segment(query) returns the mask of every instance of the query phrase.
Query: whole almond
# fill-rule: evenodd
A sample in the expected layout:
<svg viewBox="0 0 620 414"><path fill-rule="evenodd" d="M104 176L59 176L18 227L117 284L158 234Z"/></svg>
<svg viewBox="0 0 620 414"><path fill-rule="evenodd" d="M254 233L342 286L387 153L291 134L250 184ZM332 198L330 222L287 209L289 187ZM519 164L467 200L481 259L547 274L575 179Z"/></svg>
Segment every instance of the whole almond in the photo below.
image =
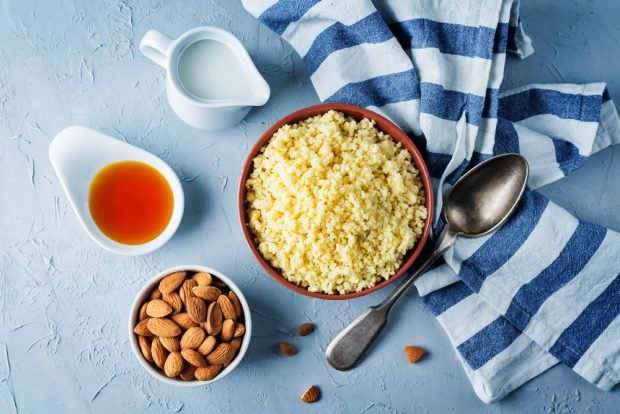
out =
<svg viewBox="0 0 620 414"><path fill-rule="evenodd" d="M209 364L218 364L227 365L234 358L235 354L234 347L227 343L221 343L206 357Z"/></svg>
<svg viewBox="0 0 620 414"><path fill-rule="evenodd" d="M159 289L162 294L167 293L171 293L179 288L185 280L186 276L186 272L176 272L166 276L161 280L159 285Z"/></svg>
<svg viewBox="0 0 620 414"><path fill-rule="evenodd" d="M179 339L176 335L175 337L159 337L159 339L162 344L168 351L173 352L179 352L180 350L180 343Z"/></svg>
<svg viewBox="0 0 620 414"><path fill-rule="evenodd" d="M180 335L182 329L176 323L169 319L165 318L149 318L147 324L148 330L157 336L162 337L172 337Z"/></svg>
<svg viewBox="0 0 620 414"><path fill-rule="evenodd" d="M150 318L146 318L148 319L141 320L134 328L134 333L141 336L153 336L153 334L148 328L148 322Z"/></svg>
<svg viewBox="0 0 620 414"><path fill-rule="evenodd" d="M279 342L278 345L280 352L283 356L289 357L294 355L298 352L297 351L295 347L289 343L285 342Z"/></svg>
<svg viewBox="0 0 620 414"><path fill-rule="evenodd" d="M196 379L195 375L196 367L190 364L186 364L185 368L184 369L180 374L180 378L184 381L190 381Z"/></svg>
<svg viewBox="0 0 620 414"><path fill-rule="evenodd" d="M216 301L221 294L221 292L219 288L212 286L198 286L193 288L193 294L198 297L206 300L210 302Z"/></svg>
<svg viewBox="0 0 620 414"><path fill-rule="evenodd" d="M235 329L233 335L234 338L238 338L242 336L245 332L245 325L242 323L240 322L236 324Z"/></svg>
<svg viewBox="0 0 620 414"><path fill-rule="evenodd" d="M216 302L212 302L209 306L207 314L206 326L206 330L208 334L213 335L218 335L222 328L223 318L222 312L220 306Z"/></svg>
<svg viewBox="0 0 620 414"><path fill-rule="evenodd" d="M192 279L196 281L198 286L207 286L211 285L212 281L212 277L209 273L205 272L198 272L192 276Z"/></svg>
<svg viewBox="0 0 620 414"><path fill-rule="evenodd" d="M142 321L148 317L146 310L148 302L145 302L141 307L139 313L139 321Z"/></svg>
<svg viewBox="0 0 620 414"><path fill-rule="evenodd" d="M204 341L206 337L206 333L202 328L198 327L192 327L185 332L182 337L180 343L181 349L197 349Z"/></svg>
<svg viewBox="0 0 620 414"><path fill-rule="evenodd" d="M162 299L171 306L174 314L180 313L183 307L183 302L180 297L180 296L177 292L173 292L171 293L162 295Z"/></svg>
<svg viewBox="0 0 620 414"><path fill-rule="evenodd" d="M410 363L413 364L415 363L423 357L426 353L426 351L422 348L415 346L406 346L404 349L405 354Z"/></svg>
<svg viewBox="0 0 620 414"><path fill-rule="evenodd" d="M186 306L187 312L192 320L197 323L201 323L206 321L207 317L207 308L205 303L203 299L195 297L186 298Z"/></svg>
<svg viewBox="0 0 620 414"><path fill-rule="evenodd" d="M306 336L310 334L314 331L315 327L316 326L312 323L305 323L299 326L297 331L299 336Z"/></svg>
<svg viewBox="0 0 620 414"><path fill-rule="evenodd" d="M236 314L235 309L233 305L228 296L224 295L220 295L217 299L217 302L221 309L223 315L225 319L230 319L236 322Z"/></svg>
<svg viewBox="0 0 620 414"><path fill-rule="evenodd" d="M197 367L203 367L207 366L207 363L202 355L198 351L191 349L182 349L181 354L186 361L193 365Z"/></svg>
<svg viewBox="0 0 620 414"><path fill-rule="evenodd" d="M220 338L222 342L229 342L233 337L235 330L235 322L231 319L227 319L223 322L222 327L222 329L220 333Z"/></svg>
<svg viewBox="0 0 620 414"><path fill-rule="evenodd" d="M164 366L164 371L167 376L172 378L178 376L183 371L184 365L184 360L179 352L171 352L166 359Z"/></svg>
<svg viewBox="0 0 620 414"><path fill-rule="evenodd" d="M188 329L197 325L191 318L187 312L181 312L183 313L175 314L171 315L170 318L171 319L181 327L184 329Z"/></svg>
<svg viewBox="0 0 620 414"><path fill-rule="evenodd" d="M235 355L238 352L240 348L242 343L242 339L240 338L234 338L229 344L233 347Z"/></svg>
<svg viewBox="0 0 620 414"><path fill-rule="evenodd" d="M228 291L228 296L235 310L236 316L238 318L242 317L243 310L242 312L242 307L239 299L235 292L231 291L229 293Z"/></svg>
<svg viewBox="0 0 620 414"><path fill-rule="evenodd" d="M212 277L212 281L211 285L222 289L229 287L222 281L216 277Z"/></svg>
<svg viewBox="0 0 620 414"><path fill-rule="evenodd" d="M195 377L199 380L204 381L208 381L216 377L220 373L222 369L222 365L207 365L209 366L197 368L195 372Z"/></svg>
<svg viewBox="0 0 620 414"><path fill-rule="evenodd" d="M151 352L153 360L158 367L162 369L164 368L164 365L167 358L168 352L163 346L158 338L154 338L151 345Z"/></svg>
<svg viewBox="0 0 620 414"><path fill-rule="evenodd" d="M207 336L200 346L197 348L198 352L204 356L205 356L211 352L215 347L217 343L216 337L212 336Z"/></svg>
<svg viewBox="0 0 620 414"><path fill-rule="evenodd" d="M197 282L192 279L188 279L183 282L179 292L180 296L184 303L187 303L187 299L195 296L193 292L192 291L193 288L197 286Z"/></svg>
<svg viewBox="0 0 620 414"><path fill-rule="evenodd" d="M319 400L320 398L320 393L319 389L315 386L314 385L309 388L302 394L301 399L304 403L313 403Z"/></svg>
<svg viewBox="0 0 620 414"><path fill-rule="evenodd" d="M172 313L173 309L168 303L161 299L156 299L148 302L146 311L148 316L159 318L164 317Z"/></svg>
<svg viewBox="0 0 620 414"><path fill-rule="evenodd" d="M158 287L154 288L149 297L149 300L161 299L162 295L162 293L159 289L159 285Z"/></svg>
<svg viewBox="0 0 620 414"><path fill-rule="evenodd" d="M153 362L153 360L151 352L151 343L149 339L147 337L143 336L138 336L138 341L141 352L143 356L147 361L152 362Z"/></svg>

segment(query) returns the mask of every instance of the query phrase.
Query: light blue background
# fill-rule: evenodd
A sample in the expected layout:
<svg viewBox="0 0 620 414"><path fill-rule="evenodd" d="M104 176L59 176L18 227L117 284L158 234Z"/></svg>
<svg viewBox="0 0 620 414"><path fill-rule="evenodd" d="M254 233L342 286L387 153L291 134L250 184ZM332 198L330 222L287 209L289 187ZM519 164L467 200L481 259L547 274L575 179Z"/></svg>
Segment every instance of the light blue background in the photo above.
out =
<svg viewBox="0 0 620 414"><path fill-rule="evenodd" d="M316 301L289 292L263 274L242 239L235 206L238 175L248 149L271 122L298 108L318 102L301 62L291 48L247 14L237 1L62 1L6 0L0 3L0 276L0 413L77 412L143 412L396 413L469 412L492 413L618 413L620 389L605 393L593 387L565 367L557 367L519 389L501 402L487 407L476 398L443 332L412 289L395 310L389 328L368 358L354 371L340 374L327 366L322 353L330 339L365 307L382 299L385 291L349 302ZM46 157L50 139L64 127L76 124L91 127L146 149L166 160L182 179L186 196L186 213L177 235L160 251L141 257L120 257L100 249L82 232ZM127 335L127 314L134 296L144 282L163 268L186 263L204 264L221 270L236 280L248 297L255 326L250 350L239 368L224 380L202 389L176 389L153 380L139 365L130 351ZM204 23L228 29L240 37L271 86L273 96L267 105L254 111L239 126L217 134L189 129L171 113L164 94L164 72L137 52L138 40L152 27L174 36ZM553 1L523 1L522 12L525 28L534 40L537 53L524 61L509 59L504 88L535 82L572 82L607 81L616 103L620 103L620 4L616 1ZM544 193L582 218L620 230L620 147L595 155L585 167L560 183L544 188ZM414 343L430 349L430 355L415 367L407 364L401 348ZM303 405L298 397L310 384L319 384L324 396L318 405ZM273 348L281 339L294 343L301 353L285 360ZM296 325L309 320L319 325L315 334L305 338L292 337Z"/></svg>

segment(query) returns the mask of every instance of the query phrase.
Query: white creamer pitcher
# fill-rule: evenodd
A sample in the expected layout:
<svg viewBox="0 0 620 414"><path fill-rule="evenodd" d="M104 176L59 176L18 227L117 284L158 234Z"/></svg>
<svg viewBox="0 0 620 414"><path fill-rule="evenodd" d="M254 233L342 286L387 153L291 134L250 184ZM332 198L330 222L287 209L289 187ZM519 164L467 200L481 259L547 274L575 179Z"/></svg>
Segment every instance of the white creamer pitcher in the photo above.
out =
<svg viewBox="0 0 620 414"><path fill-rule="evenodd" d="M166 70L166 86L169 103L176 114L186 123L196 128L208 130L218 130L233 126L244 118L252 107L264 105L270 97L270 88L257 69L243 45L233 34L218 28L205 26L193 29L185 33L175 40L155 30L148 31L141 40L140 50L143 54Z"/></svg>

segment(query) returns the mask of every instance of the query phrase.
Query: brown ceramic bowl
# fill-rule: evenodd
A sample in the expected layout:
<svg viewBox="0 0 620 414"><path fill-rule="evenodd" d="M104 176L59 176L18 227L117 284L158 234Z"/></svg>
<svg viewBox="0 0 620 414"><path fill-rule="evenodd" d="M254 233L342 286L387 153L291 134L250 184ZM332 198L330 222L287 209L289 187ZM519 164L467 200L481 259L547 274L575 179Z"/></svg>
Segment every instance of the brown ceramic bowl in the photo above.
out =
<svg viewBox="0 0 620 414"><path fill-rule="evenodd" d="M382 288L400 278L419 256L427 239L432 220L433 206L433 194L428 170L420 153L411 140L401 129L388 119L374 112L356 106L345 104L329 104L317 105L301 109L290 114L273 124L258 140L249 153L243 167L240 180L238 194L238 207L241 226L245 239L255 257L267 273L279 283L296 292L311 297L332 300L341 300L361 297ZM264 259L258 249L253 236L247 224L247 212L245 202L246 195L245 182L253 167L253 160L262 147L266 145L274 133L283 125L293 123L324 113L330 110L335 110L357 119L369 118L375 121L377 128L390 136L410 152L416 167L419 171L424 188L428 213L423 233L413 248L407 253L399 270L390 278L380 282L371 288L357 292L345 294L331 294L312 292L285 279L280 272Z"/></svg>

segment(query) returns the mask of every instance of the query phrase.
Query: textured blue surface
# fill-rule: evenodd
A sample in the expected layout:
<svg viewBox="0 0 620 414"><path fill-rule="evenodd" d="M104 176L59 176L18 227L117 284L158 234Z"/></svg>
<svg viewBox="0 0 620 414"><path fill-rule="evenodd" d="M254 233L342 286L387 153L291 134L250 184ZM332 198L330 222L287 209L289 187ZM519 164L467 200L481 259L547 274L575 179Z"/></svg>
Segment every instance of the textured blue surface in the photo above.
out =
<svg viewBox="0 0 620 414"><path fill-rule="evenodd" d="M413 291L398 305L388 329L364 364L346 374L329 369L323 358L324 347L334 335L367 305L377 302L386 294L381 292L353 301L336 303L311 300L289 292L264 275L243 242L236 216L236 188L240 167L250 146L270 123L294 110L317 102L301 60L275 34L262 27L234 1L72 1L40 2L24 0L2 2L0 33L0 261L0 413L73 412L321 412L384 413L481 412L614 413L620 404L620 389L602 393L564 367L556 367L491 407L476 398L443 332ZM120 257L99 249L82 231L46 158L49 140L64 127L75 124L91 127L147 149L167 161L182 179L186 196L186 213L177 235L159 251L137 258ZM249 353L238 369L222 381L201 389L175 389L151 379L132 356L126 333L127 311L141 284L162 268L185 263L197 263L215 267L235 279L244 291L253 310L254 332ZM267 105L251 112L245 122L230 130L214 133L192 130L177 119L166 104L163 71L138 53L137 44L147 29L154 28L174 36L203 23L231 30L242 40L272 88L272 98ZM533 38L537 53L523 61L509 59L504 88L530 83L606 81L615 104L620 104L620 5L615 1L556 1L523 1L522 14L527 33ZM582 218L620 231L620 147L601 151L570 177L544 189L546 195ZM427 358L414 367L405 362L401 347L413 343L431 350ZM304 406L298 397L310 384L318 384L324 393L320 404ZM301 350L297 356L282 360L273 347L279 340L288 340ZM305 338L292 337L296 325L307 320L316 322L319 330Z"/></svg>

